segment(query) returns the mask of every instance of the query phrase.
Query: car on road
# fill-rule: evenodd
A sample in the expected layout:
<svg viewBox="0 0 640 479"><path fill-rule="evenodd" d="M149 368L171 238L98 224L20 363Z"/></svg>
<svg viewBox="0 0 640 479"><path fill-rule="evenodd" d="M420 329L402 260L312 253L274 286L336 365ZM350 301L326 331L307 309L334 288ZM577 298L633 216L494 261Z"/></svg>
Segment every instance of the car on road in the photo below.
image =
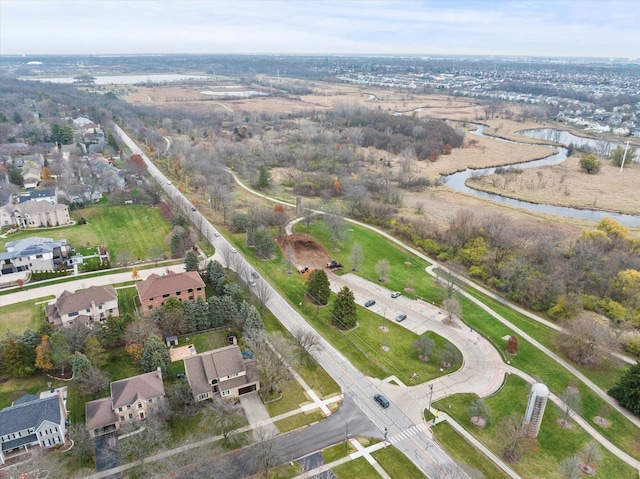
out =
<svg viewBox="0 0 640 479"><path fill-rule="evenodd" d="M396 298L400 296L401 296L401 292L397 291L395 291L391 293L391 298Z"/></svg>
<svg viewBox="0 0 640 479"><path fill-rule="evenodd" d="M368 299L364 304L364 306L368 308L376 304L375 300L371 299Z"/></svg>
<svg viewBox="0 0 640 479"><path fill-rule="evenodd" d="M214 237L220 237L220 234L218 232L214 232Z"/></svg>
<svg viewBox="0 0 640 479"><path fill-rule="evenodd" d="M388 408L390 404L387 398L384 396L380 394L376 394L375 396L374 394L374 400L379 403L382 408Z"/></svg>
<svg viewBox="0 0 640 479"><path fill-rule="evenodd" d="M172 184L171 181L167 181L166 185L167 184L169 186L173 185Z"/></svg>
<svg viewBox="0 0 640 479"><path fill-rule="evenodd" d="M196 208L192 206L191 209L191 211L195 212L196 210Z"/></svg>
<svg viewBox="0 0 640 479"><path fill-rule="evenodd" d="M237 253L237 250L235 248L231 248L231 253L235 253L233 254Z"/></svg>
<svg viewBox="0 0 640 479"><path fill-rule="evenodd" d="M407 317L408 316L404 313L400 313L396 318L396 321L399 322L400 322L404 321Z"/></svg>

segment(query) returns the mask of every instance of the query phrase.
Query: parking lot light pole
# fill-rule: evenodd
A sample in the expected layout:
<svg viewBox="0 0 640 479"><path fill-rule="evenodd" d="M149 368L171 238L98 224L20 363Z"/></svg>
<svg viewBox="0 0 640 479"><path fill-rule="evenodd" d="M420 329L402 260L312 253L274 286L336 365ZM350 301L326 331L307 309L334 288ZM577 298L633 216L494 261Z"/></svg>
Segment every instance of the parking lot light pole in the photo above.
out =
<svg viewBox="0 0 640 479"><path fill-rule="evenodd" d="M430 384L430 392L428 408L429 412L430 412L432 400L433 388L433 384Z"/></svg>

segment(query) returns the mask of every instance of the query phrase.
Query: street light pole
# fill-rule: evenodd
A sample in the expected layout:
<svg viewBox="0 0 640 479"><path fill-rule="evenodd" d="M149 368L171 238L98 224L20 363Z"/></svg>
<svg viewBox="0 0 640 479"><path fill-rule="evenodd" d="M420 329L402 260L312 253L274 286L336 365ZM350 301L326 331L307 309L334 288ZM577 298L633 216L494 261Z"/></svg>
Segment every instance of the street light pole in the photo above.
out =
<svg viewBox="0 0 640 479"><path fill-rule="evenodd" d="M430 413L432 399L433 389L433 384L430 384L430 392L428 408L428 409Z"/></svg>

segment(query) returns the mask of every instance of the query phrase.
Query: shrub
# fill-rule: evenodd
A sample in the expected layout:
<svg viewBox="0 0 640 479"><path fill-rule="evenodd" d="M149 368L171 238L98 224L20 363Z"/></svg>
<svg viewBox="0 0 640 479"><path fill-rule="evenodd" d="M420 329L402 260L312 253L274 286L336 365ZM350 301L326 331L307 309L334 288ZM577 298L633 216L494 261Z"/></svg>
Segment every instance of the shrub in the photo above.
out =
<svg viewBox="0 0 640 479"><path fill-rule="evenodd" d="M624 346L624 350L629 353L637 357L640 357L640 338L634 338L627 341Z"/></svg>

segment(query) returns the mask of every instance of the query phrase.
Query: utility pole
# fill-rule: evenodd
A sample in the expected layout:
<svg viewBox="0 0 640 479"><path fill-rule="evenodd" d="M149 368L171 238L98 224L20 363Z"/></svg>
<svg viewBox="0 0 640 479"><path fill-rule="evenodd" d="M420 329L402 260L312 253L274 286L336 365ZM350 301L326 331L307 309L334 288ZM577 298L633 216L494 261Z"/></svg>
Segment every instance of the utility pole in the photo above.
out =
<svg viewBox="0 0 640 479"><path fill-rule="evenodd" d="M432 399L433 389L433 384L430 384L430 393L428 407L429 412L430 412Z"/></svg>

